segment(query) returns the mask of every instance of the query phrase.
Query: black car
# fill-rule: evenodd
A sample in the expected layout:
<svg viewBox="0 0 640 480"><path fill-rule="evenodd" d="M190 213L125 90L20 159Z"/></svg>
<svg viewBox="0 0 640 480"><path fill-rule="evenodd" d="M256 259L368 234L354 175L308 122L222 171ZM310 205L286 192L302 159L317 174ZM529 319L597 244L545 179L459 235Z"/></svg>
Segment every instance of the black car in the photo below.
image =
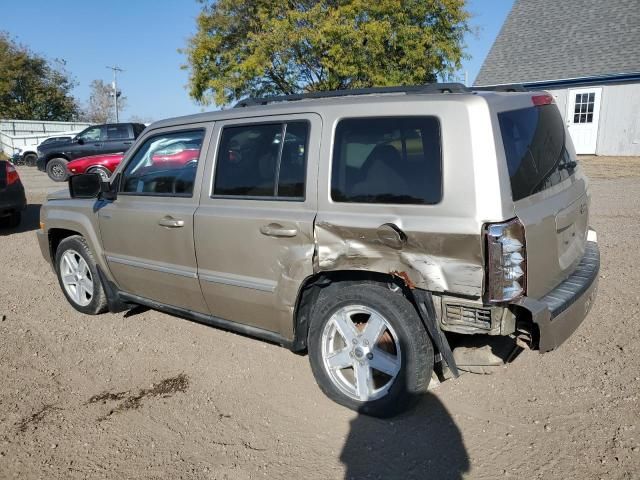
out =
<svg viewBox="0 0 640 480"><path fill-rule="evenodd" d="M9 162L0 160L0 227L16 227L20 223L22 211L26 208L26 202L25 191L15 166Z"/></svg>
<svg viewBox="0 0 640 480"><path fill-rule="evenodd" d="M37 166L39 170L46 171L50 178L55 181L65 181L68 176L66 165L69 161L82 157L101 154L124 152L129 148L145 128L145 124L133 123L118 123L98 125L89 127L70 140L63 142L59 142L48 145L41 145L38 149L38 155Z"/></svg>

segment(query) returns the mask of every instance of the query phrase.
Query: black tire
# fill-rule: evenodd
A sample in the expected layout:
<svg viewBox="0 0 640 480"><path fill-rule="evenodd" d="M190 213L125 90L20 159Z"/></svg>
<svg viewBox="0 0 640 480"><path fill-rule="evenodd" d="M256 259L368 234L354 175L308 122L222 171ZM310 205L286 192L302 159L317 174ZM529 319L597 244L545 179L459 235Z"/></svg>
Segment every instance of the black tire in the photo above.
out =
<svg viewBox="0 0 640 480"><path fill-rule="evenodd" d="M88 170L87 173L95 173L99 175L100 175L102 181L104 182L108 182L111 175L111 172L107 169L103 167L93 167Z"/></svg>
<svg viewBox="0 0 640 480"><path fill-rule="evenodd" d="M55 258L55 270L62 290L69 303L77 310L82 313L93 315L104 313L107 309L107 299L99 276L94 258L85 240L82 236L77 235L68 237L61 241L56 251ZM90 278L86 276L92 282L93 288L93 293L90 302L86 305L79 304L68 292L63 282L61 262L63 261L63 255L67 252L76 252L86 263L90 273Z"/></svg>
<svg viewBox="0 0 640 480"><path fill-rule="evenodd" d="M340 404L358 412L377 417L388 417L399 413L410 407L427 389L432 375L434 360L434 352L432 343L414 306L403 294L401 290L393 291L385 284L356 282L336 282L322 291L313 309L308 337L308 348L311 367L316 380L322 391L330 398ZM400 348L400 369L383 397L368 401L362 401L354 398L343 392L337 382L332 379L323 359L323 333L327 324L337 311L354 307L363 306L378 312L393 329ZM354 359L358 352L352 351L349 355ZM388 329L383 335L392 332Z"/></svg>
<svg viewBox="0 0 640 480"><path fill-rule="evenodd" d="M55 158L48 161L46 165L46 171L50 179L57 182L62 182L68 180L68 174L66 166L68 162L65 158Z"/></svg>
<svg viewBox="0 0 640 480"><path fill-rule="evenodd" d="M23 159L24 165L30 166L32 167L36 165L37 160L38 156L34 153L28 153L24 155L23 154Z"/></svg>

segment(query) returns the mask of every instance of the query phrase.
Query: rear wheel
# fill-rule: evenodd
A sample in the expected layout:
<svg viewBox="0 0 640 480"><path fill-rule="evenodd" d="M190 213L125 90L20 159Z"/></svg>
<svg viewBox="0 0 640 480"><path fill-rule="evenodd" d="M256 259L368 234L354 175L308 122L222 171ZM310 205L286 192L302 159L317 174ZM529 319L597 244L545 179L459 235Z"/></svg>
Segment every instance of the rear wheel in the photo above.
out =
<svg viewBox="0 0 640 480"><path fill-rule="evenodd" d="M61 241L56 253L55 263L57 276L62 290L70 304L77 310L86 314L98 314L106 311L107 301L92 253L89 249L84 238L80 236L71 236Z"/></svg>
<svg viewBox="0 0 640 480"><path fill-rule="evenodd" d="M434 357L432 344L414 306L399 292L393 292L384 284L350 282L333 284L323 290L313 311L308 342L310 363L317 382L325 394L338 403L357 411L375 416L389 416L404 410L427 389L432 374Z"/></svg>
<svg viewBox="0 0 640 480"><path fill-rule="evenodd" d="M95 173L99 175L102 181L107 182L111 176L111 172L107 169L103 167L95 167L88 170L87 173Z"/></svg>
<svg viewBox="0 0 640 480"><path fill-rule="evenodd" d="M66 166L68 162L62 158L54 158L49 161L46 166L46 171L48 175L53 181L61 182L67 180L68 174Z"/></svg>
<svg viewBox="0 0 640 480"><path fill-rule="evenodd" d="M28 153L23 156L23 161L25 165L30 166L35 166L37 161L37 155L34 153Z"/></svg>

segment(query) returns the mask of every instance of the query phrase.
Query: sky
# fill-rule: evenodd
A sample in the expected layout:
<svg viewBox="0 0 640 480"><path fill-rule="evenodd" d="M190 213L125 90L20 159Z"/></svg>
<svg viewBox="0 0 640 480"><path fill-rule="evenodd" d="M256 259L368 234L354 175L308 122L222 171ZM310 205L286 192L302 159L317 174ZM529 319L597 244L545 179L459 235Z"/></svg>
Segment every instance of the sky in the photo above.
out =
<svg viewBox="0 0 640 480"><path fill-rule="evenodd" d="M121 121L134 116L148 120L153 120L211 110L212 106L202 107L190 100L187 89L188 72L180 69L186 58L177 50L186 46L188 38L196 32L196 18L202 6L195 0L21 0L8 2L1 9L0 30L8 32L20 43L51 60L60 59L66 62L65 67L78 84L73 93L82 102L86 102L89 95L89 84L95 79L112 82L112 73L106 66L117 65L125 71L118 76L118 87L127 98L127 108L121 115ZM472 14L471 25L475 32L466 36L467 52L471 58L463 62L460 78L467 72L470 84L476 76L513 3L513 0L469 0L468 9Z"/></svg>

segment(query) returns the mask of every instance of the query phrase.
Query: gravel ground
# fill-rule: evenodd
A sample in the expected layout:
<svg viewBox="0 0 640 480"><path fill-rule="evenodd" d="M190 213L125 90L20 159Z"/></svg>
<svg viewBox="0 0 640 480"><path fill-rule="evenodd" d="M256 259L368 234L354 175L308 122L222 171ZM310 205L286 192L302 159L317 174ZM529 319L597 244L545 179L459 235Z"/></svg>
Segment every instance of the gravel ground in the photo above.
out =
<svg viewBox="0 0 640 480"><path fill-rule="evenodd" d="M0 234L0 478L186 478L190 479L329 478L539 478L640 479L640 364L638 238L640 227L640 158L583 158L583 162L593 179L592 225L598 230L602 259L599 295L588 318L565 346L544 356L528 351L491 376L462 375L433 389L414 411L392 420L377 420L355 414L327 400L315 384L306 358L275 346L152 311L137 311L93 317L80 315L66 303L52 271L40 256L34 231L38 226L38 210L47 190L60 188L34 169L20 168L31 205L20 228Z"/></svg>

